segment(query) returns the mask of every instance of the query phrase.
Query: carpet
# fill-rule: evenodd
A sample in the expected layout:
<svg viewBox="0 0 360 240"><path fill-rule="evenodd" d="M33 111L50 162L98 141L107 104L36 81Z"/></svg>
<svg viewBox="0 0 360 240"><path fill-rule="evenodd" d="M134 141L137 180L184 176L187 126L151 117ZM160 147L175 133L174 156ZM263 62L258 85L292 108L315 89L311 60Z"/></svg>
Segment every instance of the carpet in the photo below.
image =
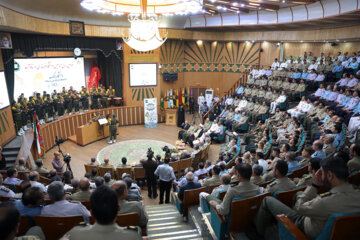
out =
<svg viewBox="0 0 360 240"><path fill-rule="evenodd" d="M168 146L171 149L177 148L171 144L161 141L145 139L139 139L137 140L131 140L118 142L110 145L104 148L98 152L97 157L98 162L102 163L104 158L109 158L111 163L115 165L122 164L121 159L126 156L128 164L133 165L138 162L142 159L146 159L147 151L150 147L154 153L154 157L158 154L164 157L165 153L162 149L164 146Z"/></svg>

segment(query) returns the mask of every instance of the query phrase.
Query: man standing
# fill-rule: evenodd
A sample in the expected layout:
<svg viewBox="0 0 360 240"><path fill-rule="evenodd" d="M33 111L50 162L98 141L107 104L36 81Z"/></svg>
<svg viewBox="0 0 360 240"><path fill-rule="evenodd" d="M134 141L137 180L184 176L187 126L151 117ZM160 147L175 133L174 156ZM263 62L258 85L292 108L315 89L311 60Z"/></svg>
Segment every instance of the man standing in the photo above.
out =
<svg viewBox="0 0 360 240"><path fill-rule="evenodd" d="M176 179L173 168L168 165L170 161L170 159L165 157L164 164L158 166L155 172L155 175L159 176L160 182L159 181L160 196L160 200L159 204L163 204L164 194L166 192L165 204L170 202L170 193L172 182L175 178Z"/></svg>
<svg viewBox="0 0 360 240"><path fill-rule="evenodd" d="M156 177L154 173L156 171L157 167L157 163L153 160L154 154L154 152L153 151L149 151L147 155L148 159L147 160L142 162L143 168L145 168L145 176L147 184L148 190L148 196L149 198L153 197L154 199L157 198L157 181Z"/></svg>
<svg viewBox="0 0 360 240"><path fill-rule="evenodd" d="M200 112L201 110L201 105L202 107L205 101L205 97L204 99L203 93L200 93L200 96L198 98L197 103L199 107L199 113L202 113Z"/></svg>
<svg viewBox="0 0 360 240"><path fill-rule="evenodd" d="M60 157L60 153L59 152L55 152L54 155L54 159L52 161L53 168L55 169L57 173L63 173L63 168L64 164Z"/></svg>
<svg viewBox="0 0 360 240"><path fill-rule="evenodd" d="M113 114L111 119L110 119L108 124L109 126L110 137L110 141L108 142L109 144L116 143L116 135L117 127L117 123L119 123L119 121L115 118L115 114Z"/></svg>

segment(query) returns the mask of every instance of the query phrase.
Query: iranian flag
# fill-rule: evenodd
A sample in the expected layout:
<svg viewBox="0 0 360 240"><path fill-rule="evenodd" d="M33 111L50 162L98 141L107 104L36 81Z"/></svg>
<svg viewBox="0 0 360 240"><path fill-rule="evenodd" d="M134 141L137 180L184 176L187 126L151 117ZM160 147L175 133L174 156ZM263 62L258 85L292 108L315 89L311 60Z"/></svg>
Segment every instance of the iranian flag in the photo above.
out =
<svg viewBox="0 0 360 240"><path fill-rule="evenodd" d="M34 116L34 127L33 125L34 132L34 141L36 142L37 150L41 157L43 150L44 152L44 144L43 139L40 134L40 126L38 122L38 119L35 111Z"/></svg>

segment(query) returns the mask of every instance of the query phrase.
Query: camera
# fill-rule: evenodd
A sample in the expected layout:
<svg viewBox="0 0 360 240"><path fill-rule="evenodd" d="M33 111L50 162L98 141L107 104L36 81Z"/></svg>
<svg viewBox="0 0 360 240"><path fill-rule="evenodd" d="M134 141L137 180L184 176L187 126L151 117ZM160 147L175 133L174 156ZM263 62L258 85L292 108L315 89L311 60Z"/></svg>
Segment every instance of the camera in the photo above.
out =
<svg viewBox="0 0 360 240"><path fill-rule="evenodd" d="M64 162L68 164L69 164L71 160L71 156L68 152L64 157Z"/></svg>
<svg viewBox="0 0 360 240"><path fill-rule="evenodd" d="M56 136L55 142L58 147L60 144L64 143L64 142L63 138L59 138Z"/></svg>
<svg viewBox="0 0 360 240"><path fill-rule="evenodd" d="M171 157L171 153L169 147L168 146L164 146L162 149L165 153L165 158L170 158Z"/></svg>

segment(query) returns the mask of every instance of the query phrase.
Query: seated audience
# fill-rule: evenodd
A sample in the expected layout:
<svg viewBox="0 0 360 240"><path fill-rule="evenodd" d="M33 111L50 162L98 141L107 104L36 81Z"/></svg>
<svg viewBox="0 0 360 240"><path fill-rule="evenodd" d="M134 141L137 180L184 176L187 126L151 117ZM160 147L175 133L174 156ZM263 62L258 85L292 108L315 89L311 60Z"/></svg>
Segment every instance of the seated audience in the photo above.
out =
<svg viewBox="0 0 360 240"><path fill-rule="evenodd" d="M36 167L31 170L36 171L40 173L40 174L44 173L45 174L49 173L49 170L43 167L43 160L41 159L37 159L35 162Z"/></svg>
<svg viewBox="0 0 360 240"><path fill-rule="evenodd" d="M288 164L283 160L278 160L280 161L276 161L276 162L273 169L274 176L276 180L272 183L268 184L265 190L266 192L270 192L273 196L277 191L287 191L295 188L296 186L294 182L292 181L286 176L288 172Z"/></svg>
<svg viewBox="0 0 360 240"><path fill-rule="evenodd" d="M95 219L95 225L90 225L76 226L67 233L65 239L79 240L86 239L92 240L105 239L128 239L141 240L142 238L137 232L136 230L128 229L119 226L116 222L116 217L119 209L117 195L113 190L106 186L101 186L95 190L91 196L90 201L92 208L92 213Z"/></svg>
<svg viewBox="0 0 360 240"><path fill-rule="evenodd" d="M302 167L296 160L296 156L295 152L290 151L288 152L287 152L285 157L288 167L288 172L287 172L288 174L291 173L296 170Z"/></svg>
<svg viewBox="0 0 360 240"><path fill-rule="evenodd" d="M15 197L15 193L10 189L7 187L1 184L3 184L3 176L0 172L0 197L4 196L5 197L13 197L11 198Z"/></svg>
<svg viewBox="0 0 360 240"><path fill-rule="evenodd" d="M262 166L258 164L254 164L252 168L252 175L250 179L250 182L257 185L264 183L264 179L261 176L263 172L263 168Z"/></svg>
<svg viewBox="0 0 360 240"><path fill-rule="evenodd" d="M17 178L18 174L17 170L14 168L9 168L7 171L7 177L3 182L7 184L11 184L18 185L23 181Z"/></svg>
<svg viewBox="0 0 360 240"><path fill-rule="evenodd" d="M148 221L148 217L146 212L143 207L141 202L135 201L127 201L126 199L128 194L128 190L127 185L125 181L116 181L111 187L116 193L118 200L118 204L120 208L118 214L134 213L138 213L139 219L139 225L142 226L146 226L146 225Z"/></svg>
<svg viewBox="0 0 360 240"><path fill-rule="evenodd" d="M89 164L90 165L98 166L99 165L96 161L96 159L97 158L93 157L92 156L91 161Z"/></svg>
<svg viewBox="0 0 360 240"><path fill-rule="evenodd" d="M187 183L184 186L180 187L179 191L178 196L180 200L184 200L184 191L189 190L201 188L201 184L196 182L194 182L194 174L192 172L188 172L186 175L186 179Z"/></svg>
<svg viewBox="0 0 360 240"><path fill-rule="evenodd" d="M225 216L225 215L229 214L231 205L232 199L236 197L248 197L256 195L260 193L260 190L258 186L250 182L250 180L252 173L252 169L250 165L245 163L241 163L235 166L236 174L239 181L238 185L231 187L227 192L222 202L217 198L210 195L206 198L212 198L208 200L211 206L215 207L220 214Z"/></svg>
<svg viewBox="0 0 360 240"><path fill-rule="evenodd" d="M90 183L89 179L85 178L80 179L79 186L80 191L73 194L68 197L69 200L84 201L89 201L90 199L91 194L90 187Z"/></svg>
<svg viewBox="0 0 360 240"><path fill-rule="evenodd" d="M219 166L215 165L212 169L211 171L212 173L212 177L207 178L201 182L202 186L209 186L216 185L220 184L221 180L219 175L221 170Z"/></svg>
<svg viewBox="0 0 360 240"><path fill-rule="evenodd" d="M202 174L204 174L208 172L207 169L204 168L204 165L201 161L198 165L198 170L194 172L194 176L198 176Z"/></svg>
<svg viewBox="0 0 360 240"><path fill-rule="evenodd" d="M352 144L350 148L350 154L352 157L352 159L347 162L347 165L349 169L349 172L352 173L356 171L360 170L360 144L358 143L354 144Z"/></svg>
<svg viewBox="0 0 360 240"><path fill-rule="evenodd" d="M65 216L82 215L84 219L85 222L88 222L90 216L90 212L80 203L75 203L65 200L65 196L64 185L59 181L53 181L48 187L47 192L49 196L50 199L54 201L54 203L44 206L41 212L41 215L48 216Z"/></svg>
<svg viewBox="0 0 360 240"><path fill-rule="evenodd" d="M140 191L136 188L132 188L132 184L133 182L131 178L130 177L126 177L122 180L127 184L128 194L126 198L127 201L141 201L142 199L142 197Z"/></svg>
<svg viewBox="0 0 360 240"><path fill-rule="evenodd" d="M299 179L294 178L294 182L296 182L296 185L297 187L302 186L310 186L314 177L315 177L316 172L320 169L320 165L321 159L317 158L312 158L309 160L308 167L308 172L310 173L305 174Z"/></svg>
<svg viewBox="0 0 360 240"><path fill-rule="evenodd" d="M46 192L46 190L45 186L41 183L39 182L40 178L39 173L35 171L33 171L29 173L29 179L32 187L38 187L42 192Z"/></svg>
<svg viewBox="0 0 360 240"><path fill-rule="evenodd" d="M284 214L300 229L304 231L305 235L311 239L315 239L319 235L328 219L332 214L339 213L360 212L360 192L357 191L347 182L349 174L346 164L341 158L332 157L321 160L321 167L316 174L312 185L298 197L294 208L294 210L272 197L267 197L263 200L255 220L257 231L260 235L264 235L266 228L278 214ZM317 193L322 186L331 191L320 196Z"/></svg>
<svg viewBox="0 0 360 240"><path fill-rule="evenodd" d="M16 170L19 171L26 171L30 170L25 166L25 159L21 157L20 159L19 157L18 164L16 167Z"/></svg>
<svg viewBox="0 0 360 240"><path fill-rule="evenodd" d="M40 215L44 204L44 195L42 191L37 187L32 186L34 187L27 188L24 192L22 196L21 200L15 200L14 204L15 204L16 208L18 209L21 216L27 216L30 224L31 226L35 226L35 222L34 217L36 215Z"/></svg>
<svg viewBox="0 0 360 240"><path fill-rule="evenodd" d="M221 184L217 187L212 190L211 194L210 194L206 192L201 192L199 195L200 200L199 203L198 211L201 213L203 212L203 208L202 203L203 205L202 199L203 199L207 200L207 197L210 195L214 197L219 198L221 192L225 192L230 188L231 176L228 174L223 174L220 179L221 179ZM206 202L209 203L208 201ZM209 199L211 199L210 197Z"/></svg>

